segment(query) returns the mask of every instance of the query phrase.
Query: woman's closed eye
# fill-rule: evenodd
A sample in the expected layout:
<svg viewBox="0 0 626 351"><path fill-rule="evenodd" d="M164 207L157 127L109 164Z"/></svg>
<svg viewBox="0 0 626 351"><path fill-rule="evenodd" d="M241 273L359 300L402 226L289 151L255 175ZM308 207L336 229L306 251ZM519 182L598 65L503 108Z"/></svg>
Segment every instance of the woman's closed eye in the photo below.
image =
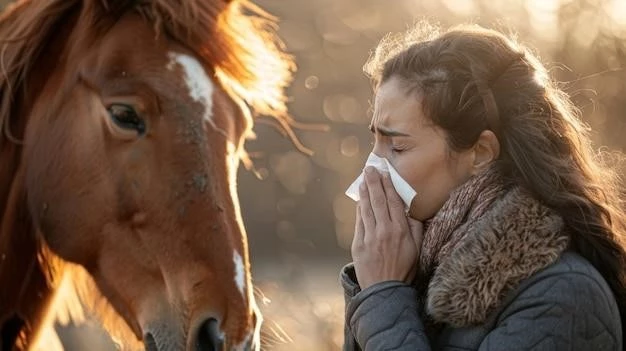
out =
<svg viewBox="0 0 626 351"><path fill-rule="evenodd" d="M403 145L392 145L391 147L391 151L394 153L401 153L407 150L407 146Z"/></svg>

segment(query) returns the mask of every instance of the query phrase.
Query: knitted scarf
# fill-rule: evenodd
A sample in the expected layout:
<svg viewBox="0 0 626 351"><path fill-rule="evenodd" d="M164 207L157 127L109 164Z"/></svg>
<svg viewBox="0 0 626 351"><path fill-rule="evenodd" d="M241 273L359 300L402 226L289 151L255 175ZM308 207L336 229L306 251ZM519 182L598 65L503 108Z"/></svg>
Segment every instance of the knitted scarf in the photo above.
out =
<svg viewBox="0 0 626 351"><path fill-rule="evenodd" d="M469 221L475 221L482 217L493 202L505 193L506 187L495 167L491 167L482 173L471 178L451 193L449 198L438 212L435 217L425 223L426 227L419 260L419 272L416 282L423 287L427 287L429 279L441 260L446 257L463 237L466 231L458 230L463 224Z"/></svg>
<svg viewBox="0 0 626 351"><path fill-rule="evenodd" d="M449 198L438 212L435 217L425 223L425 232L419 260L419 270L414 284L417 290L420 301L420 306L424 304L429 283L439 263L447 257L468 231L464 230L468 224L481 218L495 200L503 196L507 190L506 184L495 167L491 167L481 173L471 178L452 192ZM435 322L425 315L424 321L428 330L434 331Z"/></svg>

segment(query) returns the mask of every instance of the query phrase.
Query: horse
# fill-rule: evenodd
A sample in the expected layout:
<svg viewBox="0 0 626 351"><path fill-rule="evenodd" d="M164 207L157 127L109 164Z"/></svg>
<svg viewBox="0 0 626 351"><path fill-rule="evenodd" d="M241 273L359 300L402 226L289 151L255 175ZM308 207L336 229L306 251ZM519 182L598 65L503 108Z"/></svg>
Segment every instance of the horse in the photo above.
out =
<svg viewBox="0 0 626 351"><path fill-rule="evenodd" d="M246 0L22 0L8 6L0 16L0 261L0 350L36 349L44 340L46 326L57 318L81 318L83 305L100 319L114 339L125 349L168 350L247 350L259 348L259 331L262 319L254 298L247 241L238 201L236 178L238 166L251 162L244 146L257 116L270 116L272 123L287 127L294 121L287 113L284 92L294 72L294 63L276 33L276 18Z"/></svg>

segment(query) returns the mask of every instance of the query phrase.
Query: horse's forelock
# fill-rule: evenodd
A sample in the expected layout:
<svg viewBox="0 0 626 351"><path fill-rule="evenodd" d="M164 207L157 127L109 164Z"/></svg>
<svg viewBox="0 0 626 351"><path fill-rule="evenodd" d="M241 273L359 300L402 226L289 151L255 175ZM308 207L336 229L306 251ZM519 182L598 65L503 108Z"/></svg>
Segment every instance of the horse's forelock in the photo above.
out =
<svg viewBox="0 0 626 351"><path fill-rule="evenodd" d="M251 107L253 113L271 116L284 123L287 118L284 90L291 81L295 65L292 57L283 51L283 45L276 33L276 19L247 0L216 1L196 0L150 0L141 2L136 7L140 13L154 24L157 33L165 32L194 51L214 68L216 77L231 96L242 100Z"/></svg>

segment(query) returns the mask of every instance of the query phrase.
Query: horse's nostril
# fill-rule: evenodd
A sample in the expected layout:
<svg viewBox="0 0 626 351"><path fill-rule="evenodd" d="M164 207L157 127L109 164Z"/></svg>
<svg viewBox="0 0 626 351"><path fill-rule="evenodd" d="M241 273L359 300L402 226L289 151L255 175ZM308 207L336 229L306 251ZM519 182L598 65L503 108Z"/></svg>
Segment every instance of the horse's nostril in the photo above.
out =
<svg viewBox="0 0 626 351"><path fill-rule="evenodd" d="M196 342L196 351L222 351L224 347L224 338L223 334L219 331L219 324L217 320L213 318L210 318L201 325L198 331Z"/></svg>
<svg viewBox="0 0 626 351"><path fill-rule="evenodd" d="M144 340L145 350L148 351L158 351L158 349L155 338L153 336L151 333L147 333L146 335L145 333Z"/></svg>

